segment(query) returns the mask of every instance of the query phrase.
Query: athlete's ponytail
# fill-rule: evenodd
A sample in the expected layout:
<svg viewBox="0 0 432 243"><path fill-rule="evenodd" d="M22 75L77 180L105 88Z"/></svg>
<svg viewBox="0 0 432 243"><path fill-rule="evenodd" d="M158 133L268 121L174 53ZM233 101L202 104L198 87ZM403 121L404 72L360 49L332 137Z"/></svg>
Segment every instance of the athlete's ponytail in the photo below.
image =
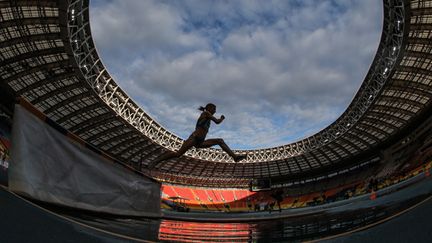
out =
<svg viewBox="0 0 432 243"><path fill-rule="evenodd" d="M210 103L208 103L205 107L201 106L197 109L201 111L209 110L210 108L211 107L216 108L216 106L214 104Z"/></svg>

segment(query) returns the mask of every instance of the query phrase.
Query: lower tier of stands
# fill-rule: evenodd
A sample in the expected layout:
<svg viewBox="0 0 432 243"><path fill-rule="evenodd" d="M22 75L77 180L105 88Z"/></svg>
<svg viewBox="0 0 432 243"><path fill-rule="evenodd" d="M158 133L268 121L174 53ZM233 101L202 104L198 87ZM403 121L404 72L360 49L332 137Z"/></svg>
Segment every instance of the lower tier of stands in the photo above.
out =
<svg viewBox="0 0 432 243"><path fill-rule="evenodd" d="M227 189L195 188L170 185L163 185L162 190L162 207L166 209L176 209L181 208L194 211L244 212L268 210L279 210L317 205L337 201L372 192L398 183L414 176L424 171L426 176L430 176L430 170L432 166L432 161L419 165L415 168L403 174L397 174L389 175L379 178L371 178L367 181L358 181L325 190L303 194L290 195L285 189L275 189L268 191L253 192L243 189Z"/></svg>

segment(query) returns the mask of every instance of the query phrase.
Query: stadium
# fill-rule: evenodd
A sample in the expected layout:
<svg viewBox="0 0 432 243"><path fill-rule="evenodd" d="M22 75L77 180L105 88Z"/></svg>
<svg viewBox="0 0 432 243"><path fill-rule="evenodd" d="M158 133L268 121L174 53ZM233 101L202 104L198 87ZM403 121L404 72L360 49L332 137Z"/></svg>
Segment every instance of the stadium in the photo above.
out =
<svg viewBox="0 0 432 243"><path fill-rule="evenodd" d="M0 70L1 194L2 240L9 242L155 242L159 241L178 242L263 242L318 241L375 242L387 240L394 242L429 242L432 236L428 217L432 211L432 181L430 174L432 161L432 0L383 0L384 14L382 34L376 54L359 90L345 111L333 123L311 136L282 146L261 149L235 150L237 154L247 155L245 160L236 163L223 151L215 148L191 149L183 156L161 163L148 174L149 163L165 152L178 150L183 143L182 139L162 126L137 104L116 82L102 62L95 46L90 27L89 0L9 0L0 2Z"/></svg>

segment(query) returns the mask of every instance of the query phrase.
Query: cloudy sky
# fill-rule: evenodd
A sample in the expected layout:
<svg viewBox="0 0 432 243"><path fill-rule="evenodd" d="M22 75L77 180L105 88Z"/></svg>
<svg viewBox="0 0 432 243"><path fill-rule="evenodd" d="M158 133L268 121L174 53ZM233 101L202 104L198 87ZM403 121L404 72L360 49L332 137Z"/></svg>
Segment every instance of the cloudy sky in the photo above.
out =
<svg viewBox="0 0 432 243"><path fill-rule="evenodd" d="M91 27L95 43L103 62L118 84L139 104L164 127L185 140L193 130L199 113L197 108L211 102L217 105L217 116L224 114L227 118L219 125L213 124L207 137L221 137L235 149L249 149L271 147L290 143L314 134L335 121L347 108L361 84L371 64L377 49L381 35L383 16L382 1L371 0L124 0L90 0Z"/></svg>

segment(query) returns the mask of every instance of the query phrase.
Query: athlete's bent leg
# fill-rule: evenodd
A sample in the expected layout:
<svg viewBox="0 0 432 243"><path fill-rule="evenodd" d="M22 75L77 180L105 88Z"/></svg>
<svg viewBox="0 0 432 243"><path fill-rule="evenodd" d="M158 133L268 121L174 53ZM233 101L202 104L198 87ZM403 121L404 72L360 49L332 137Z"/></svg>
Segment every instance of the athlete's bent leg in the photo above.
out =
<svg viewBox="0 0 432 243"><path fill-rule="evenodd" d="M246 158L246 155L236 155L229 147L224 141L224 140L220 138L216 138L214 139L208 139L201 143L198 147L201 148L205 148L210 147L215 145L219 145L225 152L233 158L235 162L237 162L241 160Z"/></svg>
<svg viewBox="0 0 432 243"><path fill-rule="evenodd" d="M181 156L189 149L193 146L195 145L195 141L192 139L187 139L182 145L180 149L177 152L169 151L166 152L157 157L154 161L149 164L147 168L152 169L157 166L156 165L165 160L171 159L172 158L176 158Z"/></svg>

